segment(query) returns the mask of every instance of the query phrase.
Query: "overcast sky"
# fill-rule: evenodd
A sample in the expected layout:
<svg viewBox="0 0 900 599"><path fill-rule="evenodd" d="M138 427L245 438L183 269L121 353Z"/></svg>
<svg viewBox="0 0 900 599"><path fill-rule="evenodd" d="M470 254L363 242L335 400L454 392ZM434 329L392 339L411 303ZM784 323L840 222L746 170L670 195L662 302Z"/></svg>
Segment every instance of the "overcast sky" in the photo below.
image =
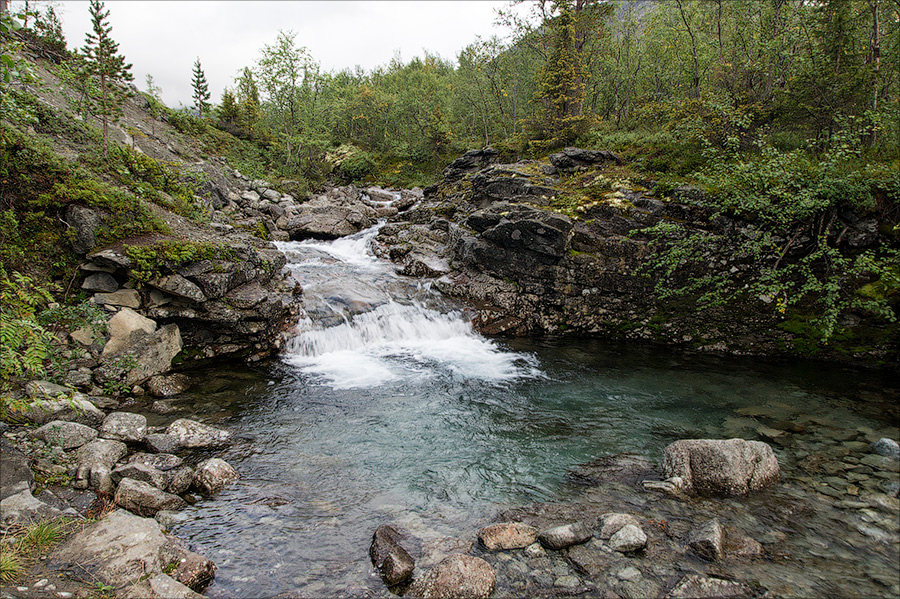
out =
<svg viewBox="0 0 900 599"><path fill-rule="evenodd" d="M146 74L150 73L161 90L164 101L171 107L191 104L191 79L194 60L199 56L210 87L213 102L218 102L225 87L232 86L237 71L245 66L252 66L264 45L273 43L279 30L292 30L297 33L296 43L305 47L326 72L359 66L367 70L387 64L398 49L404 62L423 54L423 48L451 60L478 36L504 35L505 31L494 25L496 8L507 6L509 2L488 0L412 1L170 1L106 0L113 39L118 42L120 51L132 65L136 85L144 91ZM57 1L69 49L83 47L86 33L91 27L87 0Z"/></svg>

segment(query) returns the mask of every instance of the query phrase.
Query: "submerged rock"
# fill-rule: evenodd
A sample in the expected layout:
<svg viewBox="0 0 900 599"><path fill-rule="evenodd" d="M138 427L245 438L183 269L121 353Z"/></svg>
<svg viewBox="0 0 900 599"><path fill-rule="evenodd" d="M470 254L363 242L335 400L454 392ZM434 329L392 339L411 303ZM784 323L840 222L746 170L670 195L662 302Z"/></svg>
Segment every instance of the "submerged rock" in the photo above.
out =
<svg viewBox="0 0 900 599"><path fill-rule="evenodd" d="M449 557L439 563L422 576L414 581L406 596L424 599L486 599L493 592L496 582L496 575L492 567L485 561L477 557L456 554Z"/></svg>
<svg viewBox="0 0 900 599"><path fill-rule="evenodd" d="M578 522L555 527L542 531L537 537L545 548L557 550L587 542L593 536L593 532L584 522Z"/></svg>
<svg viewBox="0 0 900 599"><path fill-rule="evenodd" d="M175 439L181 447L190 448L196 448L217 447L225 445L229 442L232 436L230 432L189 419L178 419L170 424L166 429L166 433Z"/></svg>
<svg viewBox="0 0 900 599"><path fill-rule="evenodd" d="M499 550L518 549L528 547L537 540L537 529L521 522L505 522L487 526L478 531L478 539L488 550Z"/></svg>
<svg viewBox="0 0 900 599"><path fill-rule="evenodd" d="M378 571L382 579L389 587L398 585L411 577L415 567L414 560L410 555L400 544L401 534L391 526L383 525L376 528L369 551L369 555L373 564Z"/></svg>
<svg viewBox="0 0 900 599"><path fill-rule="evenodd" d="M708 521L692 531L688 539L688 545L693 551L705 559L711 561L717 561L721 559L723 555L723 550L724 530L718 519L715 518Z"/></svg>
<svg viewBox="0 0 900 599"><path fill-rule="evenodd" d="M686 491L704 495L741 495L764 488L780 479L780 468L772 449L767 443L737 439L723 440L695 439L677 441L666 447L664 454L664 469L667 477L680 477L684 482Z"/></svg>

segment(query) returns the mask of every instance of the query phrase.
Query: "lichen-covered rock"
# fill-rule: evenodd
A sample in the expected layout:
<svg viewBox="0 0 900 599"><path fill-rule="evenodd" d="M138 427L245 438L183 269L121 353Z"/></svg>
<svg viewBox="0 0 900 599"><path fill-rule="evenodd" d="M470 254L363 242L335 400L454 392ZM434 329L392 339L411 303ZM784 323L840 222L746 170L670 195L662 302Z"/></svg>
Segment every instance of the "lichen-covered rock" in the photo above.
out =
<svg viewBox="0 0 900 599"><path fill-rule="evenodd" d="M73 393L71 397L59 398L39 398L26 405L22 411L14 414L17 418L20 414L23 419L32 423L41 425L54 420L74 422L94 428L100 426L106 415L94 405L83 393Z"/></svg>
<svg viewBox="0 0 900 599"><path fill-rule="evenodd" d="M587 542L593 536L593 532L584 522L577 522L551 528L540 532L538 539L545 548L557 550Z"/></svg>
<svg viewBox="0 0 900 599"><path fill-rule="evenodd" d="M412 575L415 567L415 563L412 557L400 544L401 534L391 526L383 525L376 528L369 551L370 558L385 584L390 587L400 584L409 579Z"/></svg>
<svg viewBox="0 0 900 599"><path fill-rule="evenodd" d="M478 531L478 539L487 549L496 550L518 549L527 547L537 540L537 529L521 522L505 522L487 526Z"/></svg>
<svg viewBox="0 0 900 599"><path fill-rule="evenodd" d="M780 479L780 467L770 445L762 442L739 439L719 440L697 439L677 441L667 446L664 452L664 469L667 477L680 477L684 482L686 491L704 495L741 495L764 488Z"/></svg>
<svg viewBox="0 0 900 599"><path fill-rule="evenodd" d="M210 458L199 463L194 472L193 485L206 494L213 494L221 490L226 486L239 478L238 472L226 462L219 458Z"/></svg>
<svg viewBox="0 0 900 599"><path fill-rule="evenodd" d="M116 504L140 516L151 517L161 510L178 510L187 507L187 503L179 496L165 492L149 483L128 478L123 478L116 489L114 499Z"/></svg>
<svg viewBox="0 0 900 599"><path fill-rule="evenodd" d="M181 466L184 460L180 457L169 453L158 453L154 454L139 452L131 455L128 459L128 463L138 463L165 472Z"/></svg>
<svg viewBox="0 0 900 599"><path fill-rule="evenodd" d="M456 554L446 558L414 581L406 596L424 599L486 599L493 592L496 582L496 575L492 567L485 561L477 557Z"/></svg>
<svg viewBox="0 0 900 599"><path fill-rule="evenodd" d="M152 433L146 435L143 441L147 449L155 453L168 454L179 450L179 444L177 440L170 435L163 433Z"/></svg>
<svg viewBox="0 0 900 599"><path fill-rule="evenodd" d="M54 420L44 425L33 431L32 436L49 444L58 446L65 450L76 449L97 438L98 434L97 430L87 426L73 422Z"/></svg>
<svg viewBox="0 0 900 599"><path fill-rule="evenodd" d="M896 460L900 460L900 444L889 438L881 438L872 444L872 448L874 452L882 456L889 457Z"/></svg>
<svg viewBox="0 0 900 599"><path fill-rule="evenodd" d="M175 439L181 447L190 448L197 448L218 447L228 444L232 436L230 432L189 419L178 419L170 424L166 429L166 433Z"/></svg>
<svg viewBox="0 0 900 599"><path fill-rule="evenodd" d="M147 431L147 421L145 416L138 414L126 412L113 412L107 415L100 429L100 434L103 438L127 442L136 443L143 440Z"/></svg>

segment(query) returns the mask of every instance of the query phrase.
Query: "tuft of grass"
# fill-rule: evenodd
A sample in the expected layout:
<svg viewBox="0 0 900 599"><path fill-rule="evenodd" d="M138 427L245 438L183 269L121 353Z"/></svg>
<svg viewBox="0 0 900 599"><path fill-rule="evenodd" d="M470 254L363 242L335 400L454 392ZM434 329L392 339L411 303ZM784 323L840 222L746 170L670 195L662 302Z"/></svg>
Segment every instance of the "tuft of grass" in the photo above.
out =
<svg viewBox="0 0 900 599"><path fill-rule="evenodd" d="M0 582L5 583L9 582L17 578L24 571L24 567L22 559L18 552L18 550L13 547L5 543L0 546Z"/></svg>
<svg viewBox="0 0 900 599"><path fill-rule="evenodd" d="M59 522L57 521L48 521L34 524L28 527L25 534L20 541L20 546L24 549L38 551L42 551L48 548L61 539L63 532Z"/></svg>

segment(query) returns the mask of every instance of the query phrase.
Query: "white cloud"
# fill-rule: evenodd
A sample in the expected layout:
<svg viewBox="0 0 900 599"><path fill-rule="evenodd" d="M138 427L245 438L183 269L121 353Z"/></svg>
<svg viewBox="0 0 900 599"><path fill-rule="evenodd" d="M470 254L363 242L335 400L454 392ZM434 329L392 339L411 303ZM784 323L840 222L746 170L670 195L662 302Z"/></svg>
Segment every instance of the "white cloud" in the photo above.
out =
<svg viewBox="0 0 900 599"><path fill-rule="evenodd" d="M508 4L504 1L373 1L243 2L106 0L113 39L119 43L120 51L133 66L136 84L143 90L145 74L150 73L163 91L163 99L171 106L191 104L191 71L194 60L199 57L210 85L213 100L218 101L224 88L232 85L236 74L242 67L253 65L263 45L273 43L279 30L292 30L297 33L297 40L327 72L360 66L368 70L388 63L398 49L405 62L428 51L450 60L478 36L504 35L504 31L494 26L495 10ZM85 34L91 27L87 1L67 0L59 4L69 48L83 47Z"/></svg>

